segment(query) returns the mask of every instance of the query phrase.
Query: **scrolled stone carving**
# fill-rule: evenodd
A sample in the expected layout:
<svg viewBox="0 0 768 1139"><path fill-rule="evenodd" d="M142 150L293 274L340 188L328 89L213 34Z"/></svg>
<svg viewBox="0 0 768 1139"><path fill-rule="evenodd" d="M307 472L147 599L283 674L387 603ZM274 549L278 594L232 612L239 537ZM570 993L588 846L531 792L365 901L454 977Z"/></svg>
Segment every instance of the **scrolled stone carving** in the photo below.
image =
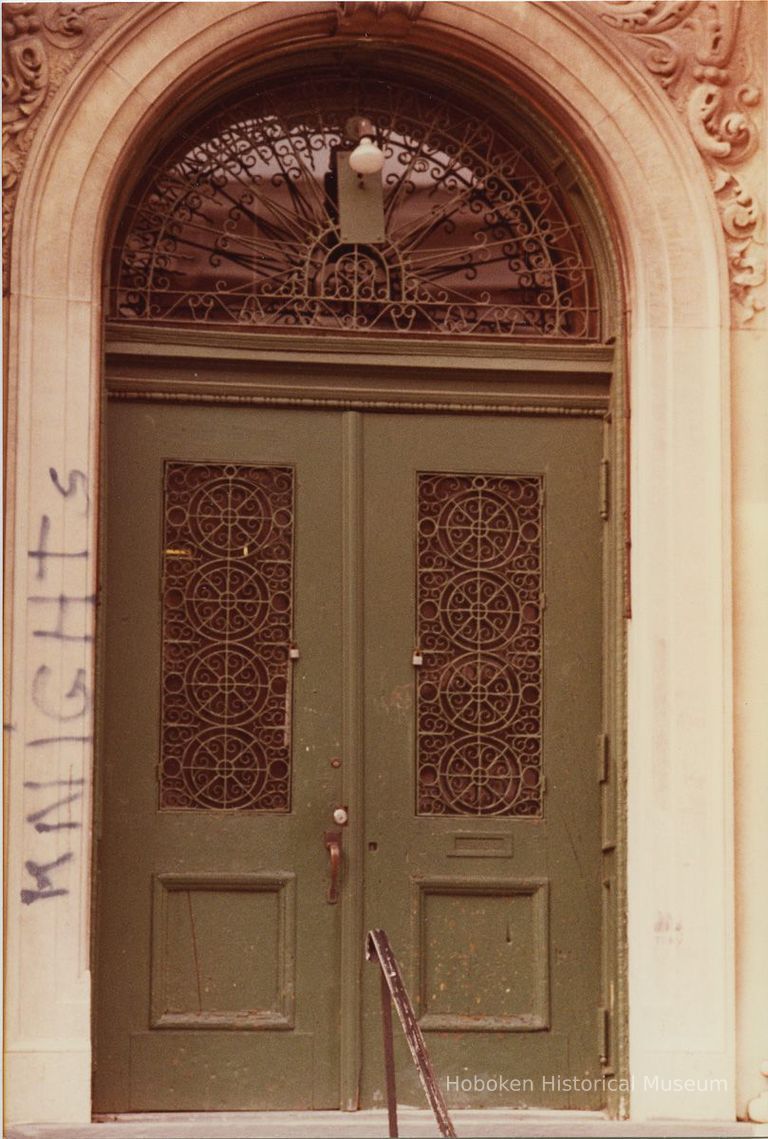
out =
<svg viewBox="0 0 768 1139"><path fill-rule="evenodd" d="M3 51L2 74L3 96L2 128L3 140L2 182L3 186L3 235L5 275L8 271L7 247L19 181L42 111L87 44L127 7L122 3L63 4L41 3L5 3L2 12Z"/></svg>
<svg viewBox="0 0 768 1139"><path fill-rule="evenodd" d="M27 130L44 104L49 93L51 78L49 63L49 51L50 45L62 50L70 50L83 40L86 30L86 22L82 6L23 3L8 3L3 8L3 142L5 148L17 140L16 136ZM12 146L9 160L12 164L16 156ZM16 181L12 175L11 186ZM4 187L6 173L4 168Z"/></svg>
<svg viewBox="0 0 768 1139"><path fill-rule="evenodd" d="M764 217L759 204L760 194L749 185L753 172L746 167L761 141L755 111L761 100L760 88L748 78L753 65L748 48L749 35L744 32L745 6L742 0L600 0L580 7L590 17L621 36L621 43L656 77L683 117L709 173L726 241L732 294L738 321L745 324L766 307L761 291L766 279Z"/></svg>
<svg viewBox="0 0 768 1139"><path fill-rule="evenodd" d="M425 6L424 0L415 0L415 2L401 2L401 0L345 0L338 0L335 6L336 12L336 34L363 35L378 34L401 35L406 33L410 24L420 16Z"/></svg>

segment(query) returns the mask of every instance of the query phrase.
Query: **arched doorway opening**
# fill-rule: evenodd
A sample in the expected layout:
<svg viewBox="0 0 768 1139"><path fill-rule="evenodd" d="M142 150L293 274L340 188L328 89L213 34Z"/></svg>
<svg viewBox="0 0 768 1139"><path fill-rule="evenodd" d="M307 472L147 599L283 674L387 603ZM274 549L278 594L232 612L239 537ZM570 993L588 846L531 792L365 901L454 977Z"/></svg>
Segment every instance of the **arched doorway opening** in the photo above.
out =
<svg viewBox="0 0 768 1139"><path fill-rule="evenodd" d="M621 715L622 665L610 680L612 755L628 754L627 827L618 811L615 860L619 893L626 862L627 898L607 910L618 917L618 962L617 1015L608 1037L620 1072L649 1073L673 1071L681 1081L734 1071L733 887L730 705L730 552L727 323L728 291L719 226L700 159L669 104L655 97L621 52L573 5L430 5L406 37L407 52L475 60L478 71L527 91L544 118L558 122L586 160L611 209L631 322L626 347L632 392L632 612L626 654L627 726ZM192 85L269 56L277 44L327 43L334 50L335 6L131 5L96 53L86 55L59 92L30 151L14 221L9 335L10 436L17 459L10 524L15 582L34 581L42 525L52 538L45 585L54 599L70 591L86 599L81 639L52 644L39 636L39 619L22 589L14 599L10 742L8 970L27 981L8 1013L9 1119L86 1121L91 1113L91 875L93 844L89 798L94 762L91 722L101 712L94 679L96 552L100 547L99 411L103 380L102 271L105 236L116 199L142 157L141 140L155 137L158 118L170 124ZM61 771L82 782L83 823L41 836L26 817L38 809L37 789ZM722 1119L734 1114L733 1082L716 1080L694 1103L683 1093L663 1098L664 1114ZM53 670L63 706L75 702L80 730L52 737L31 682L41 669ZM462 391L460 346L410 343L407 354L449 374L454 394ZM138 350L126 328L110 342L112 369L140 379L137 360L164 356L156 346ZM294 367L287 399L316 400L306 378L306 355L281 343L269 360ZM659 1113L659 1094L640 1077L631 1093L634 1119ZM316 337L310 354L336 370L351 354L342 342ZM52 869L53 895L29 905L30 863ZM611 469L611 524L622 503L623 448L617 444ZM623 554L612 541L611 612L621 614ZM670 938L656 922L660 908L681 915L686 936ZM505 354L541 377L536 345L526 344ZM396 340L381 375L396 376L403 347ZM581 346L592 371L603 368L599 348ZM363 393L360 382L343 392L346 402L369 395L370 373ZM401 33L387 29L369 46L374 54ZM345 944L356 969L360 950L356 928ZM472 398L498 396L499 386L474 384ZM237 345L229 341L216 358L237 361ZM248 349L261 377L265 350ZM78 493L66 496L68 471L76 474ZM628 966L621 935L625 923L631 952ZM678 806L690 824L681 837ZM622 643L615 622L608 639Z"/></svg>
<svg viewBox="0 0 768 1139"><path fill-rule="evenodd" d="M614 1070L615 1044L606 1028L616 995L616 830L619 807L607 723L619 714L607 664L617 639L616 527L606 483L612 431L616 291L604 228L577 159L500 90L492 90L445 65L386 53L373 68L341 53L278 62L241 87L211 85L148 151L145 174L127 186L111 249L107 335L107 499L99 888L96 903L96 1111L374 1106L381 1096L376 1004L361 963L364 928L387 927L404 965L436 1061L460 1103L492 1103L473 1078L500 1064L522 1074L505 1103L604 1107L603 1075ZM348 117L368 116L385 159L381 176L349 173ZM548 1077L571 1066L594 1086L577 1094ZM403 1056L398 1086L416 1103L419 1088Z"/></svg>

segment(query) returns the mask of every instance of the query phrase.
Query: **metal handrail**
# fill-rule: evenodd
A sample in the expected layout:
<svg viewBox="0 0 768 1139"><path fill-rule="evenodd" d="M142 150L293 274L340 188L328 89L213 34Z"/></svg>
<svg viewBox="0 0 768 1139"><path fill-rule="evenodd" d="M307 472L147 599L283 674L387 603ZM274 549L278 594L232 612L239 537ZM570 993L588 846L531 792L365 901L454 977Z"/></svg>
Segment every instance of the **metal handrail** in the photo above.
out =
<svg viewBox="0 0 768 1139"><path fill-rule="evenodd" d="M428 1101L432 1109L442 1136L448 1139L456 1139L456 1133L434 1073L426 1045L386 932L380 929L368 931L366 939L366 959L380 965L381 998L387 1101L390 1139L398 1139L398 1130L392 1016L392 1003L394 1003L404 1034Z"/></svg>

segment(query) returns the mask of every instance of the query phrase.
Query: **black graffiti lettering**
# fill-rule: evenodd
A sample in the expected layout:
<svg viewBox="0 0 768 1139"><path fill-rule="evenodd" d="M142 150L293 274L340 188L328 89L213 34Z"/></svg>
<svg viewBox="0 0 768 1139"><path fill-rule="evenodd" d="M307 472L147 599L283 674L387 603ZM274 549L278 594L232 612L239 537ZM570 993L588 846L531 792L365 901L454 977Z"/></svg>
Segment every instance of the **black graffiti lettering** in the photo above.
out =
<svg viewBox="0 0 768 1139"><path fill-rule="evenodd" d="M80 830L82 823L78 822L35 822L34 829L41 835L49 835L55 830Z"/></svg>
<svg viewBox="0 0 768 1139"><path fill-rule="evenodd" d="M47 570L46 561L50 558L66 559L71 558L88 558L88 549L74 552L49 551L47 546L50 529L50 517L44 514L41 519L41 523L37 549L28 551L28 556L38 560L36 576L39 581L45 579Z"/></svg>
<svg viewBox="0 0 768 1139"><path fill-rule="evenodd" d="M82 792L76 792L70 795L27 815L26 821L34 825L38 833L47 833L61 829L79 829L81 825L79 822L68 820L56 823L45 823L41 821L45 816L58 809L82 798Z"/></svg>
<svg viewBox="0 0 768 1139"><path fill-rule="evenodd" d="M65 821L52 824L42 822L36 823L34 829L41 834L50 833L61 830L68 829L70 830L81 829L81 823L74 821Z"/></svg>
<svg viewBox="0 0 768 1139"><path fill-rule="evenodd" d="M74 854L70 851L63 854L53 862L45 865L39 865L30 860L25 862L25 868L31 876L35 878L38 889L46 889L52 886L52 881L49 875L50 871L72 860Z"/></svg>
<svg viewBox="0 0 768 1139"><path fill-rule="evenodd" d="M28 905L40 899L64 895L69 893L68 889L54 888L49 872L69 861L73 858L72 852L67 852L54 861L45 865L41 865L29 860L25 862L25 870L35 879L36 889L22 889L20 897L23 904Z"/></svg>
<svg viewBox="0 0 768 1139"><path fill-rule="evenodd" d="M33 823L44 817L53 811L72 802L82 798L82 792L76 792L47 806L27 815L27 821Z"/></svg>
<svg viewBox="0 0 768 1139"><path fill-rule="evenodd" d="M46 697L46 693L51 675L51 669L46 665L41 665L35 674L32 685L32 700L36 707L48 717L64 722L84 717L90 705L90 698L85 682L86 671L82 668L78 669L71 687L64 697L65 700L82 699L82 706L75 711L68 713L61 712L52 707Z"/></svg>
<svg viewBox="0 0 768 1139"><path fill-rule="evenodd" d="M84 472L78 469L72 469L68 472L67 481L67 487L62 486L57 470L53 467L49 467L49 475L56 489L66 498L68 498L80 489L84 497L84 505L83 514L87 514L89 509L89 497L87 487L88 483L88 479Z"/></svg>
<svg viewBox="0 0 768 1139"><path fill-rule="evenodd" d="M34 738L26 741L26 746L31 747L38 747L56 744L72 742L79 743L89 743L93 742L93 736L89 735L59 735L55 736Z"/></svg>
<svg viewBox="0 0 768 1139"><path fill-rule="evenodd" d="M24 788L32 790L40 790L52 787L67 787L80 786L84 785L86 781L82 778L77 779L55 780L42 782L30 781L25 781L23 784Z"/></svg>
<svg viewBox="0 0 768 1139"><path fill-rule="evenodd" d="M21 898L22 904L28 905L38 900L60 896L69 895L69 890L60 888L41 891L37 891L26 889L21 889Z"/></svg>
<svg viewBox="0 0 768 1139"><path fill-rule="evenodd" d="M38 637L52 638L63 641L89 642L93 640L92 634L67 632L65 628L65 621L73 606L90 606L96 603L96 595L72 596L61 594L57 596L30 595L27 600L32 603L52 605L58 605L58 612L55 627L51 629L33 629L33 636Z"/></svg>
<svg viewBox="0 0 768 1139"><path fill-rule="evenodd" d="M43 663L35 672L31 686L31 701L45 716L63 723L84 718L92 705L84 668L78 668L67 692L66 684L52 685L52 668ZM56 607L51 620L45 619L45 627L31 629L34 638L50 638L63 642L93 642L92 634L82 629L87 622L88 607L97 603L93 595L60 595L30 595L27 600L33 605ZM69 818L71 804L83 798L84 778L41 781L26 780L23 787L32 791L42 791L51 788L62 789L54 792L58 797L26 815L26 820L39 833L81 828L82 822ZM70 894L69 889L54 885L52 872L74 858L73 852L69 851L48 864L39 864L31 860L25 861L25 870L34 880L34 888L23 888L20 893L22 905L30 905L38 900ZM35 576L37 580L46 580L49 559L89 559L89 549L72 550L50 549L51 517L44 513L41 517L37 547L26 551L36 564ZM68 504L80 498L82 515L87 516L90 506L87 476L81 469L71 468L63 479L55 467L48 467L48 473L53 485ZM84 744L92 742L92 735L60 734L26 740L26 746L33 748L70 743ZM42 609L49 617L51 611Z"/></svg>
<svg viewBox="0 0 768 1139"><path fill-rule="evenodd" d="M77 791L68 796L27 815L26 820L33 825L38 833L50 833L58 830L67 829L73 830L82 828L81 822L69 819L53 823L49 823L41 821L53 811L82 798L82 791ZM86 782L84 778L75 779L71 777L67 780L61 779L42 782L25 781L23 785L25 789L37 791L53 788L66 788L71 791L76 787L83 787Z"/></svg>
<svg viewBox="0 0 768 1139"><path fill-rule="evenodd" d="M37 571L36 575L39 580L45 578L45 560L48 556L47 549L47 542L50 529L50 519L48 515L43 515L41 521L40 532L38 542L38 549L27 551L30 557L39 559L37 567Z"/></svg>

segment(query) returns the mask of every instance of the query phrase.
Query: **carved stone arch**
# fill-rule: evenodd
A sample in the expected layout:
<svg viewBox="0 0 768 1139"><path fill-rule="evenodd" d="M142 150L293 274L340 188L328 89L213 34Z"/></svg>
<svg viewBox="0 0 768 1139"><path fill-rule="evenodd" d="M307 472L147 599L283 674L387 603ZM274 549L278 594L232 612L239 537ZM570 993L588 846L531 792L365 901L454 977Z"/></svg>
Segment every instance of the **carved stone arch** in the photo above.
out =
<svg viewBox="0 0 768 1139"><path fill-rule="evenodd" d="M635 1072L683 1078L729 1077L692 1101L667 1100L668 1114L733 1117L733 1020L732 869L728 454L727 276L721 229L696 149L662 97L624 62L621 52L571 4L436 4L378 34L402 36L403 51L440 52L522 93L578 151L610 212L627 313L627 360L632 396L633 609L627 652L629 797L627 853L629 965L629 1045ZM20 188L15 224L11 283L10 434L17 472L9 521L14 543L12 710L9 899L9 971L17 977L22 959L45 958L44 946L56 945L55 963L9 1012L10 1119L83 1120L90 1118L88 942L90 834L91 707L84 698L77 729L57 735L35 701L35 680L46 667L61 680L61 699L92 690L94 611L89 602L75 642L59 641L45 658L37 613L26 597L37 589L36 568L44 565L46 591L92 597L96 580L103 245L123 172L159 117L212 67L237 69L250 52L274 53L287 43L327 42L337 31L337 11L331 4L137 4L116 23L70 75L39 127ZM34 811L26 789L63 770L84 781L82 824L50 862L26 819ZM30 864L67 894L34 906L27 903ZM660 942L657 913L678 915L687 936ZM652 1095L638 1086L631 1107L638 1119L652 1109ZM70 471L90 475L89 497L62 491L82 484ZM681 805L690 823L683 849L676 822Z"/></svg>

